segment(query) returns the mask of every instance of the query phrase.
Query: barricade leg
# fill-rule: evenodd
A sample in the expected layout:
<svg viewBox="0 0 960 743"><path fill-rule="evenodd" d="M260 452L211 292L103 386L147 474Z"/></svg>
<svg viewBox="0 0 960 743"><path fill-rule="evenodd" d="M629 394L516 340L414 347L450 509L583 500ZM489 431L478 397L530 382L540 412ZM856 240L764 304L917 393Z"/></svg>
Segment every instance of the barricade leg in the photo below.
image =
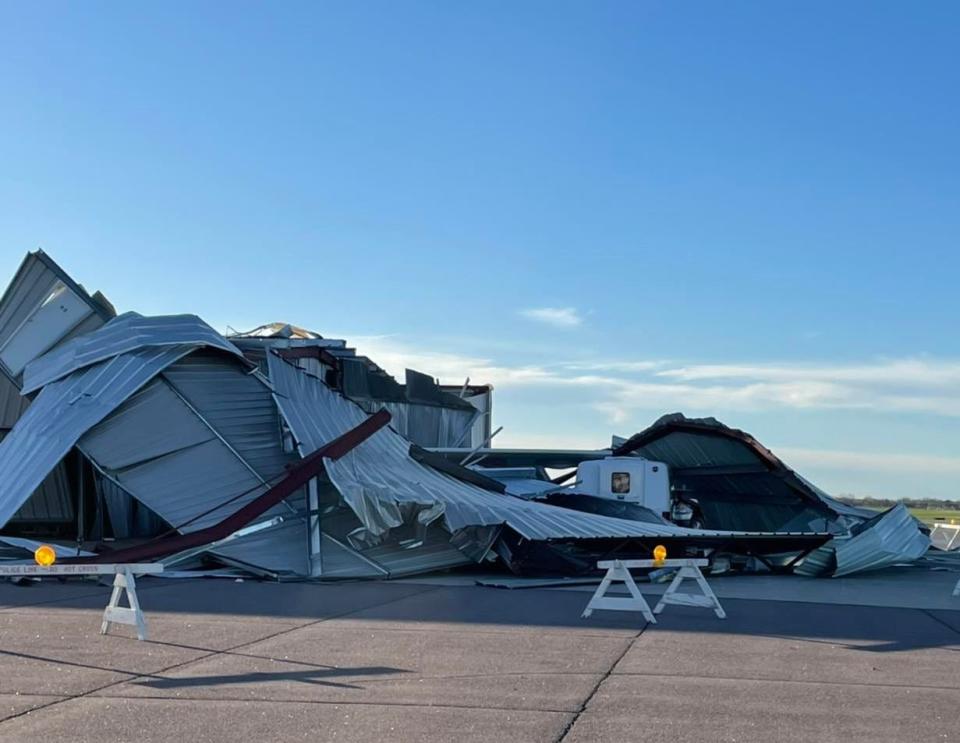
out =
<svg viewBox="0 0 960 743"><path fill-rule="evenodd" d="M147 625L137 595L135 578L129 570L117 571L110 600L104 612L101 628L101 634L107 634L111 624L126 624L136 628L138 639L142 641L147 638ZM126 593L129 607L120 606L119 600L122 593Z"/></svg>
<svg viewBox="0 0 960 743"><path fill-rule="evenodd" d="M617 561L614 565L610 567L584 611L581 618L588 618L596 609L614 611L639 611L648 622L655 624L656 620L648 604L640 592L628 569ZM631 597L604 595L614 581L624 582Z"/></svg>

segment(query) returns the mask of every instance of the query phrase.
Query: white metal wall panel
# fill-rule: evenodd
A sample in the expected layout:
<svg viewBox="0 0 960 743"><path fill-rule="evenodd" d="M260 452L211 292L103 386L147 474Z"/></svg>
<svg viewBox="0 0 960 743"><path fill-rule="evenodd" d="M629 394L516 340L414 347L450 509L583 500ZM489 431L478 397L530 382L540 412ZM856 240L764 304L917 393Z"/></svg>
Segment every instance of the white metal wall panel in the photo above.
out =
<svg viewBox="0 0 960 743"><path fill-rule="evenodd" d="M8 370L14 374L19 374L28 363L53 347L73 329L94 312L84 299L70 290L63 284L58 282L53 291L16 331L0 350L0 358Z"/></svg>
<svg viewBox="0 0 960 743"><path fill-rule="evenodd" d="M82 328L92 330L103 324L103 310L41 251L26 256L17 273L0 299L0 358L4 361L11 376L17 377L27 363Z"/></svg>

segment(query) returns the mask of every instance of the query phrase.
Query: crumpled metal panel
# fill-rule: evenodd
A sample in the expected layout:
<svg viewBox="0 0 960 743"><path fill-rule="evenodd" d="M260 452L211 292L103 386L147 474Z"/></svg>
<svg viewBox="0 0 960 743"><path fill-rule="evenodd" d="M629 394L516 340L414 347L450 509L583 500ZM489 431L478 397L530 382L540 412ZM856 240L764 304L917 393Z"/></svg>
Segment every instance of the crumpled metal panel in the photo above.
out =
<svg viewBox="0 0 960 743"><path fill-rule="evenodd" d="M232 358L202 358L199 364L190 364L188 359L173 365L86 434L79 442L80 449L122 488L184 534L217 523L265 491L270 478L283 473L282 465L260 471L244 456L251 451L258 455L257 463L284 461L278 418L258 428L256 405L252 411L244 411L249 396L232 397L231 370L237 368ZM169 376L184 382L181 376L186 374L185 388L192 393L196 406L180 398ZM267 403L275 410L269 388L258 378L249 377L241 386L253 385L265 393ZM286 507L278 506L270 512L290 512ZM251 429L245 434L239 430L248 421ZM183 374L167 374L176 367Z"/></svg>
<svg viewBox="0 0 960 743"><path fill-rule="evenodd" d="M36 398L9 434L0 443L0 527L8 521L85 432L100 422L142 386L165 368L195 348L191 345L175 345L143 349L122 354L79 371L45 387Z"/></svg>
<svg viewBox="0 0 960 743"><path fill-rule="evenodd" d="M809 553L794 567L793 572L798 575L809 577L829 576L836 570L836 555L835 546L831 540Z"/></svg>
<svg viewBox="0 0 960 743"><path fill-rule="evenodd" d="M113 319L97 331L74 338L31 362L24 371L22 390L24 394L34 391L75 371L117 355L148 347L166 347L187 344L217 348L243 359L242 353L196 315L183 315L146 317L134 312L127 312Z"/></svg>
<svg viewBox="0 0 960 743"><path fill-rule="evenodd" d="M886 567L895 564L913 561L923 556L930 547L929 537L921 532L916 521L902 503L886 512L874 522L867 522L852 538L845 540L836 540L836 554L837 566L834 577Z"/></svg>
<svg viewBox="0 0 960 743"><path fill-rule="evenodd" d="M888 567L892 565L911 562L920 558L926 553L930 545L930 538L920 531L918 524L903 504L898 505L866 522L855 526L850 534L835 537L805 557L795 569L795 573L811 577L829 575L836 577Z"/></svg>
<svg viewBox="0 0 960 743"><path fill-rule="evenodd" d="M528 540L576 538L682 536L728 533L691 530L671 525L643 523L581 513L493 493L451 478L417 462L409 456L409 443L390 428L383 428L339 460L325 460L327 474L347 503L371 534L382 534L404 522L404 513L441 504L445 524L450 531L476 526L506 525ZM319 380L270 353L268 360L271 381L274 386L278 405L299 443L304 456L359 424L367 416L357 405L334 392Z"/></svg>

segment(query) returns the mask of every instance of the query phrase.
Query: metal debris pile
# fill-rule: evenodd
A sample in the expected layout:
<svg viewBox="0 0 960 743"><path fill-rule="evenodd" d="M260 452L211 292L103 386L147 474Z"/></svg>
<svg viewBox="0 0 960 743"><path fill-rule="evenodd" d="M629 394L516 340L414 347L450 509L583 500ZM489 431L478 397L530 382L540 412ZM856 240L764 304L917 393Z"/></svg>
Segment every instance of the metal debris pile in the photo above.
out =
<svg viewBox="0 0 960 743"><path fill-rule="evenodd" d="M644 432L594 452L532 451L490 448L493 387L482 385L442 386L428 375L408 369L404 385L345 343L278 322L246 332L219 333L194 315L146 317L131 311L118 315L101 293L90 294L41 251L28 254L0 302L0 559L23 559L33 538L58 539L61 561L159 561L176 570L232 570L277 579L388 578L472 565L503 566L517 574L580 575L592 572L598 559L649 557L655 545L665 544L672 555L708 556L715 569L794 571L806 575L842 575L915 560L928 551L929 539L901 505L882 515L841 504L804 480L746 434L711 420L666 416ZM590 490L583 474L612 468L615 492L630 493L630 471L660 483L658 508L641 499Z"/></svg>

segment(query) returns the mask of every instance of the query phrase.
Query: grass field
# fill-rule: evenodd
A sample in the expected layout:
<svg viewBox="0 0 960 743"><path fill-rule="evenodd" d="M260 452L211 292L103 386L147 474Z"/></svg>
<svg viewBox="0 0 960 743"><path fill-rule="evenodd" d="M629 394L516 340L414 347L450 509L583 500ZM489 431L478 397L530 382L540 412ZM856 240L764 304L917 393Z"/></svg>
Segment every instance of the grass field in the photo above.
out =
<svg viewBox="0 0 960 743"><path fill-rule="evenodd" d="M949 524L952 519L956 523L960 524L960 510L952 509L910 509L911 513L919 520L931 525L938 521L944 521Z"/></svg>
<svg viewBox="0 0 960 743"><path fill-rule="evenodd" d="M939 521L949 523L952 521L960 525L960 509L933 509L909 508L910 513L922 522L931 525ZM872 506L862 506L879 512L886 509L871 505Z"/></svg>

